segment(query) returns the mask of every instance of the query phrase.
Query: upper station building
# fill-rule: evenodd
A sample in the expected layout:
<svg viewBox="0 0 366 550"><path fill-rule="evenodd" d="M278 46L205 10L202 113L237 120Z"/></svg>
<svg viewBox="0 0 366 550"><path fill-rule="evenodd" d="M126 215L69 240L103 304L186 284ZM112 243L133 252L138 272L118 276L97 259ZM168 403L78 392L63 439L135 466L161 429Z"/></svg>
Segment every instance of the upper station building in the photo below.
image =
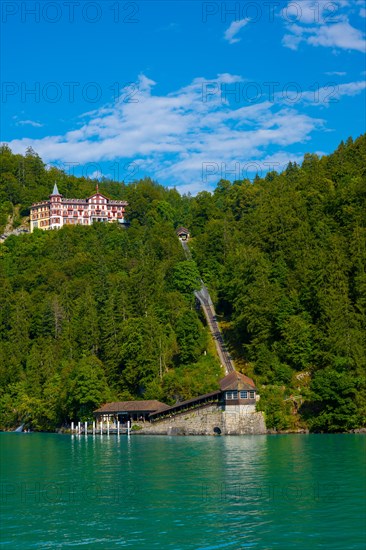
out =
<svg viewBox="0 0 366 550"><path fill-rule="evenodd" d="M50 229L58 229L65 225L91 225L94 221L105 222L116 222L121 224L125 224L125 207L129 204L125 201L115 200L111 200L99 192L97 187L96 193L86 199L69 199L65 198L59 193L56 183L49 200L32 204L30 211L30 228L31 232L36 228L47 230Z"/></svg>
<svg viewBox="0 0 366 550"><path fill-rule="evenodd" d="M181 226L176 229L176 233L178 237L181 241L186 241L189 239L190 235L189 230L184 227Z"/></svg>

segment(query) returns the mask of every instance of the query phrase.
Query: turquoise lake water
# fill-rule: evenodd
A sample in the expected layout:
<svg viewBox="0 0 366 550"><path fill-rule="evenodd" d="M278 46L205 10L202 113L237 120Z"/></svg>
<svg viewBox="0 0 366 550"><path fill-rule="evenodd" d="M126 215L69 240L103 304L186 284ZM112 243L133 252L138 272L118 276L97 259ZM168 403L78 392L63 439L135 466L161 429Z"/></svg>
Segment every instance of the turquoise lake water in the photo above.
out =
<svg viewBox="0 0 366 550"><path fill-rule="evenodd" d="M362 435L299 435L222 437L98 436L93 437L46 434L0 434L1 466L1 530L0 547L12 549L56 549L61 548L163 550L260 549L298 550L327 549L341 550L366 549L365 463L366 437Z"/></svg>

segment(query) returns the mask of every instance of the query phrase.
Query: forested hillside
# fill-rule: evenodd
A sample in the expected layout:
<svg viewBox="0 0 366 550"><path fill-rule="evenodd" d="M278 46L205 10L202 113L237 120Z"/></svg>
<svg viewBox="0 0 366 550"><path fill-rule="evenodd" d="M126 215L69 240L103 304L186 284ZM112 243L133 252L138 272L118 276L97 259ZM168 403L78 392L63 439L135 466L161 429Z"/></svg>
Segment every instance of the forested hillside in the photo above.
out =
<svg viewBox="0 0 366 550"><path fill-rule="evenodd" d="M25 419L35 429L53 429L73 419L89 417L92 410L106 400L128 398L159 399L170 403L213 390L222 374L201 315L196 309L193 294L200 274L210 289L237 367L254 378L262 396L258 406L265 411L268 427L285 430L308 426L313 431L344 431L366 425L366 136L342 143L332 155L320 159L315 155L306 155L301 166L290 163L285 172L249 181L220 181L213 193L203 192L194 197L180 195L146 178L131 185L102 181L99 189L109 197L128 200L129 229L97 224L92 227L65 227L61 230L9 237L0 247L0 427L8 428ZM0 171L0 225L4 226L10 213L27 216L31 202L47 198L55 182L66 197L86 197L95 190L95 181L68 176L57 169L47 170L39 156L30 149L24 157L2 147ZM181 224L191 228L193 261L187 263L173 229Z"/></svg>
<svg viewBox="0 0 366 550"><path fill-rule="evenodd" d="M230 322L227 333L238 355L246 361L246 366L257 382L263 385L261 407L267 412L267 425L285 429L292 425L298 413L311 429L335 431L352 428L366 422L366 315L366 140L363 136L353 143L351 139L341 144L333 155L320 159L315 155L306 155L301 167L291 164L283 174L270 173L263 179L230 183L222 180L212 195L206 194L197 198L191 224L196 237L193 244L196 259L203 277L214 291L222 311Z"/></svg>

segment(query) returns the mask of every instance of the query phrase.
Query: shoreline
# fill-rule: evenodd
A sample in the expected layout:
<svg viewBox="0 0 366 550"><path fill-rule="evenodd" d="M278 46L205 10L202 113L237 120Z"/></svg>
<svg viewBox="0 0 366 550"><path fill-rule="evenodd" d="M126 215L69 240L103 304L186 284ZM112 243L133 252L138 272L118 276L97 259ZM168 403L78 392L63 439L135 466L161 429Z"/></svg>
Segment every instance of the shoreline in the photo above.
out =
<svg viewBox="0 0 366 550"><path fill-rule="evenodd" d="M184 433L180 432L174 433L159 433L141 429L139 430L131 430L130 435L151 436L162 436L173 437L177 436L182 437L194 436L217 437L246 436L280 435L344 435L348 434L355 435L366 435L366 427L339 432L312 432L308 429L290 430L276 431L278 430L268 430L263 433L247 433L245 434L241 433L219 434L215 433L211 434L203 433ZM29 434L43 434L66 435L70 435L82 437L89 436L98 436L102 437L107 436L115 436L122 437L128 434L123 433L119 434L113 432L109 434L91 433L71 433L71 429L66 429L60 428L53 431L39 431L17 432L14 430L0 430L0 433Z"/></svg>

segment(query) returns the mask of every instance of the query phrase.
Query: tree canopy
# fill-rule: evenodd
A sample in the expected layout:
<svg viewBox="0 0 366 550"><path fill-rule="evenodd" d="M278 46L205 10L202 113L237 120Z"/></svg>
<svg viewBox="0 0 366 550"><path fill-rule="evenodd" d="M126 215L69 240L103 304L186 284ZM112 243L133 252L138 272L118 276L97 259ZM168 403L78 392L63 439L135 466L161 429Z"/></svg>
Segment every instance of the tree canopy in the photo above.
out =
<svg viewBox="0 0 366 550"><path fill-rule="evenodd" d="M169 403L215 389L222 373L201 314L196 310L193 292L199 286L201 277L209 288L236 366L254 378L262 396L258 406L265 412L268 427L279 429L307 427L315 431L344 431L364 426L366 409L366 135L348 140L329 156L305 155L301 166L291 162L283 173L272 172L252 181L220 181L213 192L203 191L195 197L181 195L174 189L168 189L147 178L128 185L106 180L100 183L100 190L111 198L128 200L129 230L111 224L88 227L65 227L60 230L8 237L0 247L0 400L1 428L10 427L25 419L36 429L52 429L77 417L85 418L105 400L121 398L161 399ZM55 181L65 197L84 197L93 194L95 181L71 176L53 168L48 170L33 149L16 156L5 145L0 152L0 225L4 226L11 213L26 217L32 202L47 198ZM186 260L174 230L180 225L190 228L192 260Z"/></svg>

